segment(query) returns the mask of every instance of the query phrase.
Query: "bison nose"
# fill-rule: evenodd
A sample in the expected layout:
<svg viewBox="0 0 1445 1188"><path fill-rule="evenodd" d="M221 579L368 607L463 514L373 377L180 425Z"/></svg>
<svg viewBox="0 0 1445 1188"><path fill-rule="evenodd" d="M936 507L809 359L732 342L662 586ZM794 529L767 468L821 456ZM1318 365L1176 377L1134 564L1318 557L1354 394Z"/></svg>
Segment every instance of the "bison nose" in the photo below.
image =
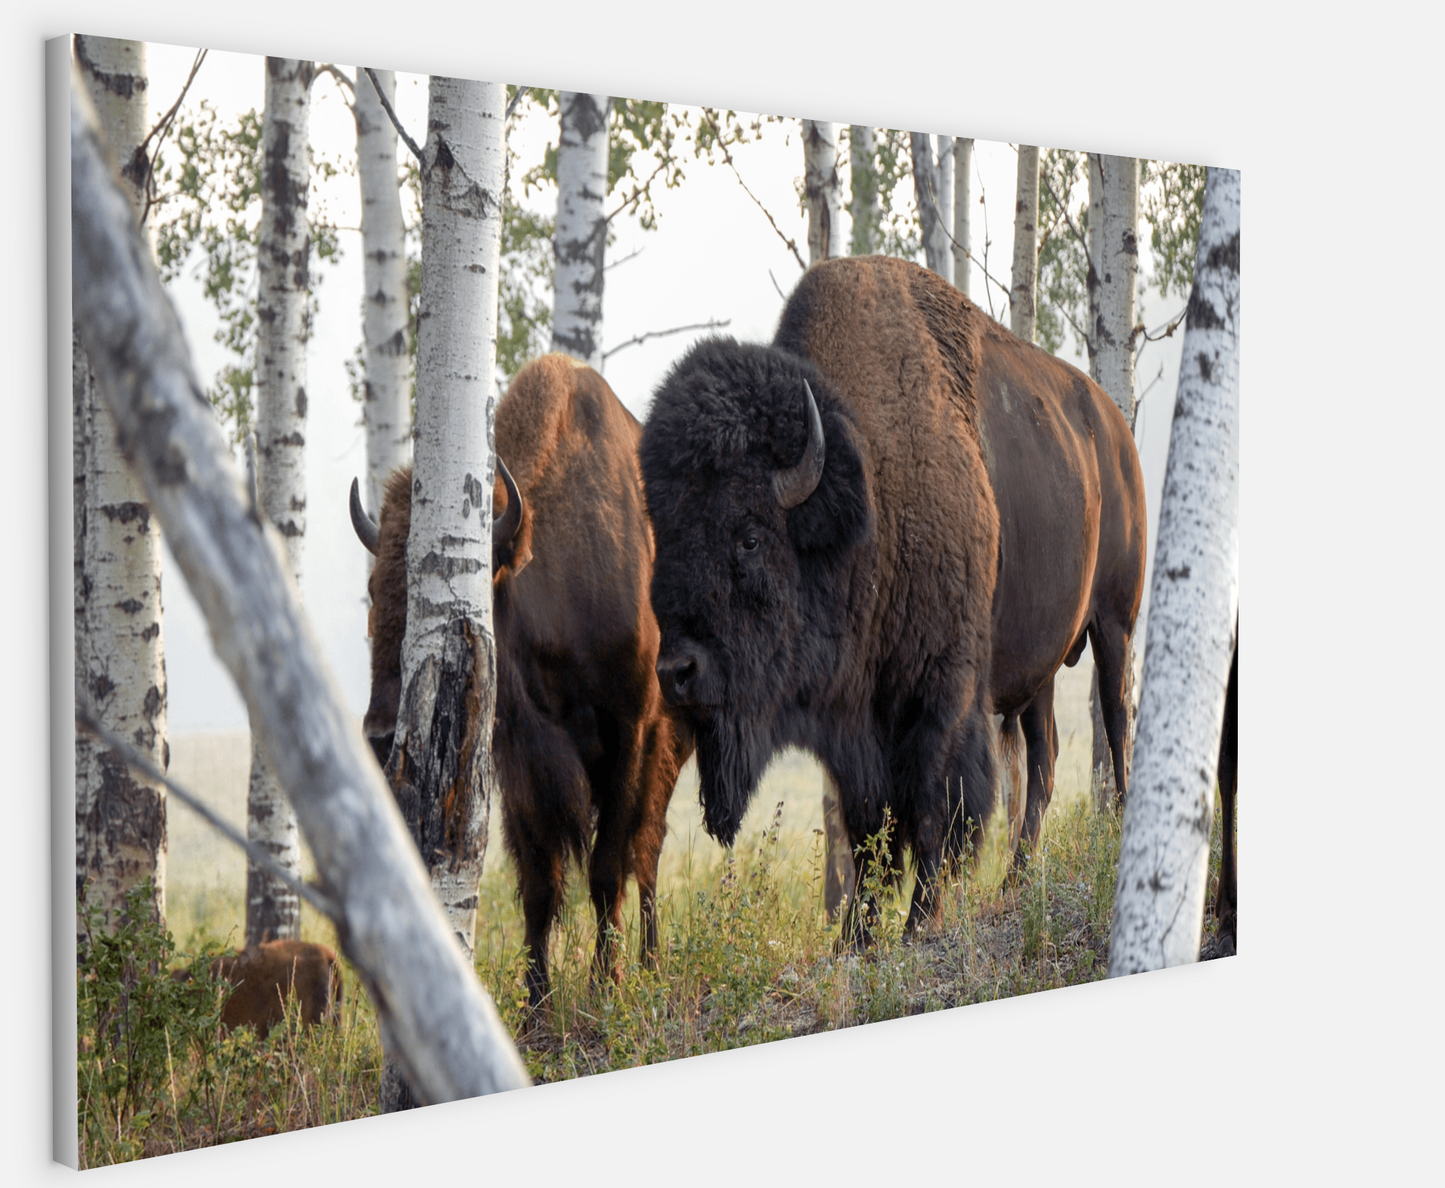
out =
<svg viewBox="0 0 1445 1188"><path fill-rule="evenodd" d="M660 657L656 665L660 686L665 700L671 706L695 704L705 662L699 656L688 651L678 656Z"/></svg>

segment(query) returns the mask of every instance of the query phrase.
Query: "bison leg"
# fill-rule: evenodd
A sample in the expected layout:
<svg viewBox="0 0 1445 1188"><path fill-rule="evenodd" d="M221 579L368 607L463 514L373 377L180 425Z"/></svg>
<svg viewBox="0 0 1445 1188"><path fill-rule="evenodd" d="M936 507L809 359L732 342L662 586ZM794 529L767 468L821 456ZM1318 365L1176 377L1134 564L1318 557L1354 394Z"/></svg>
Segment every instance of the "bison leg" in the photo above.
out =
<svg viewBox="0 0 1445 1188"><path fill-rule="evenodd" d="M1237 786L1238 708L1238 664L1237 644L1231 667L1227 689L1218 768L1218 777L1222 808L1222 839L1223 849L1218 892L1215 908L1219 939L1229 941L1225 952L1234 953L1236 946L1236 902L1235 803Z"/></svg>
<svg viewBox="0 0 1445 1188"><path fill-rule="evenodd" d="M1119 624L1107 623L1090 626L1089 635L1098 677L1100 705L1113 763L1118 802L1121 806L1127 795L1127 765L1126 746L1129 710L1129 674L1127 670L1128 635Z"/></svg>
<svg viewBox="0 0 1445 1188"><path fill-rule="evenodd" d="M529 1009L535 1010L543 1004L550 992L548 949L551 928L562 901L565 875L565 854L548 850L526 838L522 845L510 847L517 859L519 888L523 911L528 960L526 979Z"/></svg>
<svg viewBox="0 0 1445 1188"><path fill-rule="evenodd" d="M1042 818L1051 800L1054 784L1055 768L1059 747L1054 707L1054 677L1050 676L1023 712L1021 722L1026 743L1028 772L1027 801L1021 839L1015 852L1014 865L1019 868L1027 861L1027 853L1036 847L1041 833Z"/></svg>
<svg viewBox="0 0 1445 1188"><path fill-rule="evenodd" d="M994 735L990 720L980 715L967 723L953 754L947 773L949 819L946 856L950 860L967 857L970 862L977 856L982 842L984 829L997 798L995 786L997 765L994 750Z"/></svg>
<svg viewBox="0 0 1445 1188"><path fill-rule="evenodd" d="M665 723L649 728L641 782L643 818L631 841L633 872L639 888L640 942L640 957L655 961L658 942L658 928L656 908L656 888L659 857L666 831L666 815L679 770L675 741L669 726Z"/></svg>

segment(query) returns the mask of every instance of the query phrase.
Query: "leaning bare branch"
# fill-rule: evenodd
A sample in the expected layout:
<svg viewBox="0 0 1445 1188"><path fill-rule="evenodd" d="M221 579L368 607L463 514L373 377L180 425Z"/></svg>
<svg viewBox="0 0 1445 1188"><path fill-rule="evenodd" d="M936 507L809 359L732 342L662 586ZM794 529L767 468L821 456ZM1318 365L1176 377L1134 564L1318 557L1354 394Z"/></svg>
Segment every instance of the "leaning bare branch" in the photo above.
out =
<svg viewBox="0 0 1445 1188"><path fill-rule="evenodd" d="M219 657L235 678L261 749L291 800L316 863L318 885L335 907L339 945L355 966L374 1005L387 1050L394 1053L423 1102L454 1100L526 1085L529 1079L508 1034L441 914L420 856L379 769L326 666L282 560L276 529L255 523L227 442L197 379L178 319L162 287L148 245L109 169L86 90L73 73L71 94L72 305L75 321L128 459L140 476L153 515L206 619Z"/></svg>
<svg viewBox="0 0 1445 1188"><path fill-rule="evenodd" d="M704 114L702 118L711 126L716 137L716 142L723 155L726 162L732 170L743 189L763 213L779 237L791 251L802 269L806 271L807 265L793 240L784 235L767 209L745 183L733 160L720 130L710 116Z"/></svg>
<svg viewBox="0 0 1445 1188"><path fill-rule="evenodd" d="M364 71L374 87L380 103L403 141L412 152L418 163L424 163L424 154L422 149L404 128L391 103L380 86L373 68L363 67Z"/></svg>
<svg viewBox="0 0 1445 1188"><path fill-rule="evenodd" d="M159 154L160 146L174 121L177 113L200 67L208 53L208 49L200 49L185 83L173 104L155 125L139 147L139 151L145 152L152 138L157 137L155 151L147 155L146 202L140 221L144 226L150 210L155 203L154 164Z"/></svg>
<svg viewBox="0 0 1445 1188"><path fill-rule="evenodd" d="M706 322L684 325L662 330L645 332L619 344L602 354L601 358L604 362L614 354L630 346L639 345L648 340L688 331L722 328L730 325L731 319L710 319Z"/></svg>
<svg viewBox="0 0 1445 1188"><path fill-rule="evenodd" d="M319 888L294 878L263 849L249 841L239 830L217 814L200 799L172 779L145 756L105 728L77 690L76 697L76 723L99 739L128 766L138 771L148 779L164 785L168 791L230 841L245 851L249 859L295 892L328 918L339 923L341 919L340 908Z"/></svg>
<svg viewBox="0 0 1445 1188"><path fill-rule="evenodd" d="M768 269L768 275L780 297L782 299L786 302L787 298L770 269Z"/></svg>

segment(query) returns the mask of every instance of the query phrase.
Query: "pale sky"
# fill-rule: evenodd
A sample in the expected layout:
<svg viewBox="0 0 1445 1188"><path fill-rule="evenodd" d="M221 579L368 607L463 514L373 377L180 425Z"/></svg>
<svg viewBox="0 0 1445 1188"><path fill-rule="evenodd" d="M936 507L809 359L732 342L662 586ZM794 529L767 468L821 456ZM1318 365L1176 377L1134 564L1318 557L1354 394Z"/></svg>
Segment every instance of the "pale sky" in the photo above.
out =
<svg viewBox="0 0 1445 1188"><path fill-rule="evenodd" d="M603 350L639 334L683 324L731 319L724 332L745 341L770 341L787 294L801 274L796 260L724 163L686 165L686 181L676 190L653 189L659 228L645 232L634 219L619 218L607 261L623 261L607 273L604 301ZM359 719L369 692L364 553L349 525L345 497L352 477L364 471L364 439L344 368L360 340L361 267L357 183L353 174L335 178L321 196L331 219L342 228L340 263L320 265L319 313L308 352L308 519L301 583L304 601L333 673ZM173 733L246 728L245 708L212 650L206 627L171 557L164 558L163 595L169 726ZM763 141L733 149L733 157L748 186L806 258L806 225L796 197L803 162L797 122L765 125ZM1140 392L1164 368L1140 409L1136 431L1146 480L1151 558L1182 334L1146 348L1138 364L1137 387ZM988 271L1008 283L1016 153L1008 143L976 141L973 192L987 194ZM656 384L700 333L683 333L626 348L605 363L605 375L617 395L642 420ZM211 51L186 99L189 107L205 96L225 118L263 104L263 61L260 57ZM354 156L354 125L334 80L319 76L311 94L312 151L334 161ZM194 281L184 280L172 288L202 382L209 383L227 355L211 338L216 322ZM194 58L195 50L152 44L147 55L153 120L174 101ZM534 110L513 122L509 138L524 168L538 161L556 123ZM425 137L426 75L398 75L396 108L403 123L419 142ZM1153 327L1178 311L1183 299L1162 300L1147 286L1141 296L1141 320ZM983 255L983 206L974 207L974 253ZM970 295L987 311L983 277L975 267ZM896 200L912 203L911 181L903 180ZM1085 368L1067 343L1061 357ZM1002 319L1007 316L996 287L993 306ZM966 136L970 129L932 129ZM544 208L552 194L530 200Z"/></svg>

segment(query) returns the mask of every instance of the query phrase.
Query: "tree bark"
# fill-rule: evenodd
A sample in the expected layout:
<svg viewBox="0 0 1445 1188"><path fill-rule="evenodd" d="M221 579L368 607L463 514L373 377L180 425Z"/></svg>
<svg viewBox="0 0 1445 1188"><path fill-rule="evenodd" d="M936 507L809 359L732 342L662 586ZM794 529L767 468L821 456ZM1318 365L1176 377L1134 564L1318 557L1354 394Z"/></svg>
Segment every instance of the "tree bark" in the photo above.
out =
<svg viewBox="0 0 1445 1188"><path fill-rule="evenodd" d="M938 173L934 158L932 140L927 133L910 132L910 142L916 205L919 213L926 264L929 270L946 277L945 263L947 240L943 233L938 198Z"/></svg>
<svg viewBox="0 0 1445 1188"><path fill-rule="evenodd" d="M841 254L841 183L837 167L837 125L831 122L802 119L802 130L805 169L804 174L805 198L808 215L808 241L810 265Z"/></svg>
<svg viewBox="0 0 1445 1188"><path fill-rule="evenodd" d="M73 74L71 132L72 273L75 316L103 393L118 423L121 446L139 475L180 567L206 618L219 656L236 680L266 754L290 794L316 861L319 885L339 907L338 939L374 1002L385 1047L398 1056L423 1101L439 1103L528 1084L515 1048L435 904L423 866L369 750L325 666L299 604L278 534L249 504L222 432L195 376L179 325L142 238L105 165L92 111Z"/></svg>
<svg viewBox="0 0 1445 1188"><path fill-rule="evenodd" d="M966 297L970 296L971 209L971 167L974 142L972 138L956 138L953 145L954 179L953 236L954 284Z"/></svg>
<svg viewBox="0 0 1445 1188"><path fill-rule="evenodd" d="M262 131L262 205L257 254L258 284L256 368L257 412L257 482L262 513L281 531L289 572L299 588L306 517L304 454L307 407L306 380L307 302L309 287L309 228L307 223L309 90L314 74L313 62L266 57L265 102ZM299 879L301 858L297 818L275 775L269 771L254 726L248 804L248 838ZM300 899L286 884L248 860L245 944L300 937Z"/></svg>
<svg viewBox="0 0 1445 1188"><path fill-rule="evenodd" d="M496 781L491 752L496 676L490 564L494 471L495 398L493 380L502 211L504 86L432 76L429 91L428 135L423 159L422 264L414 475L407 554L408 613L402 660L402 697L388 772L396 799L431 876L432 887L468 960L474 949L478 887L487 843L487 816ZM393 1072L383 1076L383 1110L407 1108L411 1098ZM588 97L564 98L564 110L595 109Z"/></svg>
<svg viewBox="0 0 1445 1188"><path fill-rule="evenodd" d="M126 465L117 438L115 422L96 389L91 365L77 335L73 357L76 579L75 626L76 681L104 726L133 743L160 768L168 764L159 539L142 486ZM130 771L112 752L87 734L76 734L76 852L78 952L83 945L83 904L99 905L107 926L118 921L126 892L149 877L153 881L155 912L165 924L166 806L164 787ZM130 221L137 226L144 210L148 160L141 147L148 130L145 43L76 35L73 59L117 163Z"/></svg>
<svg viewBox="0 0 1445 1188"><path fill-rule="evenodd" d="M1208 170L1193 286L1189 303L1153 570L1136 763L1124 815L1109 959L1110 977L1197 960L1201 934L1219 748L1238 606L1238 400L1240 181L1238 171Z"/></svg>
<svg viewBox="0 0 1445 1188"><path fill-rule="evenodd" d="M850 201L851 231L850 254L856 256L871 255L876 249L878 232L881 222L881 211L874 131L871 126L851 125L849 131L850 169Z"/></svg>
<svg viewBox="0 0 1445 1188"><path fill-rule="evenodd" d="M1027 342L1034 343L1036 336L1037 308L1039 147L1020 144L1018 148L1015 221L1010 304L1010 326L1014 335Z"/></svg>
<svg viewBox="0 0 1445 1188"><path fill-rule="evenodd" d="M552 350L564 352L600 370L602 357L602 307L607 226L604 204L608 188L608 119L612 100L606 95L560 92L560 133L557 160L558 203L556 221Z"/></svg>
<svg viewBox="0 0 1445 1188"><path fill-rule="evenodd" d="M1119 407L1130 427L1134 424L1134 335L1138 258L1137 238L1139 165L1137 159L1090 154L1090 229L1091 277L1090 358L1092 375ZM1091 682L1091 714L1093 725L1093 756L1091 781L1099 807L1115 804L1119 790L1099 704L1097 670ZM1134 735L1134 656L1132 639L1125 653L1126 705L1126 786L1128 757L1132 754Z"/></svg>
<svg viewBox="0 0 1445 1188"><path fill-rule="evenodd" d="M363 403L367 450L366 507L374 519L378 518L385 481L392 471L410 462L408 312L404 226L400 196L396 131L365 71L358 69L355 87L355 115L364 263L363 330L365 361ZM395 74L391 71L376 70L376 76L389 103L395 99Z"/></svg>

